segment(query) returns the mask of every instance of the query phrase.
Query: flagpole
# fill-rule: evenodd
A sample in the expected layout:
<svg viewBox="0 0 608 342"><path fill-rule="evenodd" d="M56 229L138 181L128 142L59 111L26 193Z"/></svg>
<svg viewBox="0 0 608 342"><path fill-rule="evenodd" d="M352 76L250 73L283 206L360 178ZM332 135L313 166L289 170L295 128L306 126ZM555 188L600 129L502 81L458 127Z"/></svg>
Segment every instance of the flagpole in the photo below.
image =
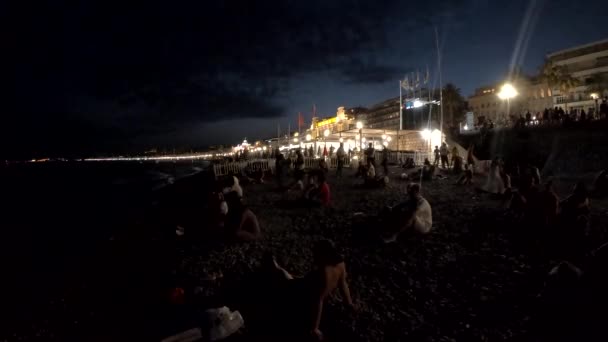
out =
<svg viewBox="0 0 608 342"><path fill-rule="evenodd" d="M443 106L444 108L442 93L442 89L443 85L442 82L441 61L441 56L439 47L439 43L438 32L437 27L435 27L435 33L436 43L437 55L438 71L440 90L440 126L441 138L441 142L443 142Z"/></svg>
<svg viewBox="0 0 608 342"><path fill-rule="evenodd" d="M402 82L400 79L399 84L400 96L399 100L400 117L399 115L400 120L399 125L399 130L400 130L404 129L402 127L403 120L402 116L403 116L402 94Z"/></svg>

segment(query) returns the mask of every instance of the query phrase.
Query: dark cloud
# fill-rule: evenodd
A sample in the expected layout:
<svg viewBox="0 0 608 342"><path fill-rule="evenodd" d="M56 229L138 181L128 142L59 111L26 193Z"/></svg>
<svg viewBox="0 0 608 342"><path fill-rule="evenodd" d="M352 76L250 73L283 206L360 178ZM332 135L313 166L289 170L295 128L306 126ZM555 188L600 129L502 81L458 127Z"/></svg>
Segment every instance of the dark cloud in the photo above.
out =
<svg viewBox="0 0 608 342"><path fill-rule="evenodd" d="M101 1L85 2L77 5L54 1L31 4L20 3L5 4L0 18L6 23L3 35L15 78L6 107L12 115L39 115L53 113L59 122L81 122L122 132L109 138L176 130L181 126L230 119L279 117L287 112L278 99L287 96L289 82L306 73L329 71L352 83L382 83L403 72L390 61L368 59L370 55L379 54L392 46L390 33L400 29L412 31L419 25L431 25L434 16L451 13L463 1L442 1L417 4L415 9L401 1L315 1L208 1L188 2L150 1L138 3ZM26 120L12 120L22 130Z"/></svg>

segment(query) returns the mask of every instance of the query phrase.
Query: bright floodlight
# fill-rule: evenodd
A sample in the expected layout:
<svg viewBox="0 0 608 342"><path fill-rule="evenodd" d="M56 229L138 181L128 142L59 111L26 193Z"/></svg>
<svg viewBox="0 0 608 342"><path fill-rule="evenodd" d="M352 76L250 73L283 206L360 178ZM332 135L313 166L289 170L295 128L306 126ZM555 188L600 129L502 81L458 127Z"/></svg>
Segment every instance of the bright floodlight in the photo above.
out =
<svg viewBox="0 0 608 342"><path fill-rule="evenodd" d="M594 93L590 94L590 97L595 100L596 99L600 98L599 97L597 93Z"/></svg>
<svg viewBox="0 0 608 342"><path fill-rule="evenodd" d="M518 95L517 91L511 84L507 83L502 86L501 90L498 94L499 98L504 100L505 99L510 99Z"/></svg>
<svg viewBox="0 0 608 342"><path fill-rule="evenodd" d="M414 100L413 105L414 108L418 108L423 106L424 105L422 101L418 100Z"/></svg>
<svg viewBox="0 0 608 342"><path fill-rule="evenodd" d="M425 129L419 133L421 134L421 135L424 139L429 140L431 137L431 131L429 129Z"/></svg>
<svg viewBox="0 0 608 342"><path fill-rule="evenodd" d="M293 139L295 144L296 143L298 142L298 138L295 138Z"/></svg>
<svg viewBox="0 0 608 342"><path fill-rule="evenodd" d="M384 141L383 144L384 146L388 146L388 142L386 141Z"/></svg>
<svg viewBox="0 0 608 342"><path fill-rule="evenodd" d="M382 140L386 140L387 137L384 133L382 136Z"/></svg>
<svg viewBox="0 0 608 342"><path fill-rule="evenodd" d="M359 121L359 122L356 123L357 130L358 129L362 129L363 127L363 123Z"/></svg>
<svg viewBox="0 0 608 342"><path fill-rule="evenodd" d="M307 134L306 136L306 140L309 141L310 141L312 137L311 134Z"/></svg>
<svg viewBox="0 0 608 342"><path fill-rule="evenodd" d="M366 138L364 137L360 140L364 143L366 142Z"/></svg>
<svg viewBox="0 0 608 342"><path fill-rule="evenodd" d="M343 138L340 137L339 140L340 144L341 143L344 141Z"/></svg>
<svg viewBox="0 0 608 342"><path fill-rule="evenodd" d="M299 135L299 132L295 132L294 135L296 137L300 136Z"/></svg>
<svg viewBox="0 0 608 342"><path fill-rule="evenodd" d="M265 147L264 145L263 150L266 151L267 149L266 145Z"/></svg>
<svg viewBox="0 0 608 342"><path fill-rule="evenodd" d="M327 137L328 137L330 133L329 129L326 129L324 132L324 136Z"/></svg>
<svg viewBox="0 0 608 342"><path fill-rule="evenodd" d="M388 136L386 140L389 142L391 142L392 138L393 137Z"/></svg>

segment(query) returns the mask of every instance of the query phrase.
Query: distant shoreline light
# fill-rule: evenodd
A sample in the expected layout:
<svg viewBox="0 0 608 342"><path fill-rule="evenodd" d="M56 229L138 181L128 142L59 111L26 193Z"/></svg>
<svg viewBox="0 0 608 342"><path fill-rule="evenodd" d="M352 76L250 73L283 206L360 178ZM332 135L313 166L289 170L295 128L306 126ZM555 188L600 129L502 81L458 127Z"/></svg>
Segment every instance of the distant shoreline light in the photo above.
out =
<svg viewBox="0 0 608 342"><path fill-rule="evenodd" d="M186 155L173 155L163 156L149 157L145 156L133 157L115 157L93 158L86 158L82 161L161 161L184 160L188 160L207 159L220 156L229 156L233 153L222 153L220 154L208 154Z"/></svg>

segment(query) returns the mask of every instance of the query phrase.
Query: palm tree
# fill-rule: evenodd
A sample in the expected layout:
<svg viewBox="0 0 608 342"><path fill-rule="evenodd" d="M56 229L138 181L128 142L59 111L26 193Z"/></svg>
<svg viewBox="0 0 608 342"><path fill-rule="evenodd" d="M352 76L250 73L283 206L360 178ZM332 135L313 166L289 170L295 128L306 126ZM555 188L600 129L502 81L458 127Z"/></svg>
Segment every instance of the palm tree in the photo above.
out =
<svg viewBox="0 0 608 342"><path fill-rule="evenodd" d="M443 104L449 116L449 123L452 127L454 124L455 114L460 115L464 106L464 99L460 93L460 89L451 83L447 83L443 90Z"/></svg>
<svg viewBox="0 0 608 342"><path fill-rule="evenodd" d="M574 78L567 73L563 66L559 66L554 64L550 61L546 60L541 69L541 79L548 84L551 89L559 89L561 93L565 95L565 108L567 111L567 106L571 93L580 83L578 79Z"/></svg>

